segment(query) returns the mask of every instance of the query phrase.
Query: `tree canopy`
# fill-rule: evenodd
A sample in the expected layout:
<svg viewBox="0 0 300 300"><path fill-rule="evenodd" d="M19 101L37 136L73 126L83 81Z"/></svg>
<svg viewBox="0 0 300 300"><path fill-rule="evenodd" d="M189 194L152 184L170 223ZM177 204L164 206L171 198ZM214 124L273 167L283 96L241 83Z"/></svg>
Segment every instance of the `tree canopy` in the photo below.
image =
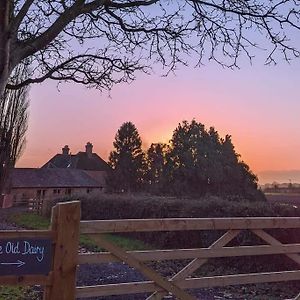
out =
<svg viewBox="0 0 300 300"><path fill-rule="evenodd" d="M140 188L142 182L144 170L144 154L142 150L142 142L137 129L133 123L129 122L125 122L119 129L115 137L115 140L113 144L115 149L110 154L109 159L109 163L113 170L108 176L108 185L111 190L131 192L136 191Z"/></svg>
<svg viewBox="0 0 300 300"><path fill-rule="evenodd" d="M207 129L203 123L194 120L190 122L184 121L177 126L168 145L161 143L152 144L143 154L141 139L133 123L127 122L122 125L116 135L114 145L115 150L111 152L109 160L113 170L107 181L111 191L146 191L154 194L197 197L209 194L227 197L231 196L253 200L264 199L263 195L258 189L258 179L236 151L229 134L222 139L214 127Z"/></svg>
<svg viewBox="0 0 300 300"><path fill-rule="evenodd" d="M183 121L174 131L171 141L168 165L171 171L169 185L169 191L173 191L177 194L182 195L203 195L208 193L218 195L236 195L250 198L254 198L257 190L257 183L258 179L252 172L247 164L240 159L240 155L236 152L230 136L226 135L224 139L221 138L216 130L211 126L207 131L204 125L193 120L191 122Z"/></svg>
<svg viewBox="0 0 300 300"><path fill-rule="evenodd" d="M145 179L144 181L147 186L147 189L151 192L158 193L162 193L167 180L166 163L167 158L166 158L168 151L168 145L161 143L154 143L156 144L151 144L149 148L146 153L146 166Z"/></svg>
<svg viewBox="0 0 300 300"><path fill-rule="evenodd" d="M300 3L296 0L213 0L207 1L195 0L45 0L9 0L0 2L0 95L2 95L5 87L15 89L31 83L40 83L47 79L75 82L100 89L110 88L113 84L134 79L136 71L145 70L157 61L168 70L174 70L177 64L186 64L189 57L194 56L199 65L206 59L215 61L225 66L237 66L239 57L245 55L251 60L254 54L252 48L266 49L266 63L275 62L280 54L288 61L294 57L299 57L299 51L295 44L300 27ZM21 82L7 83L14 68L25 60L29 61L31 73Z"/></svg>

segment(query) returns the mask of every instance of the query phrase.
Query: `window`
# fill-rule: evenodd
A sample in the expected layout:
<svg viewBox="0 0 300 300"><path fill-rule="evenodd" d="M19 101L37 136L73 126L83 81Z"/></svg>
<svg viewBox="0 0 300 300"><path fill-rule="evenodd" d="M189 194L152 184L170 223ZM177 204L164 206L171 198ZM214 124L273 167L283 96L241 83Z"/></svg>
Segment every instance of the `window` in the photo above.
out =
<svg viewBox="0 0 300 300"><path fill-rule="evenodd" d="M67 195L71 195L72 191L70 188L69 188L65 190L65 194Z"/></svg>
<svg viewBox="0 0 300 300"><path fill-rule="evenodd" d="M44 197L45 197L47 190L37 190L36 194L37 198Z"/></svg>

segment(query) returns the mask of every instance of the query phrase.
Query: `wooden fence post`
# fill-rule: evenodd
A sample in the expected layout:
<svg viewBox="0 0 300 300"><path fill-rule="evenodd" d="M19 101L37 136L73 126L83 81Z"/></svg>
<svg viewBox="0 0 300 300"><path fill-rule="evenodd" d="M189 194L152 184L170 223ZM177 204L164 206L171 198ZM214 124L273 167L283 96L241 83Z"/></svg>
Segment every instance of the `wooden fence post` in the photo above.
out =
<svg viewBox="0 0 300 300"><path fill-rule="evenodd" d="M71 201L73 202L59 203L52 209L51 229L56 232L56 238L54 250L53 265L53 280L52 285L46 288L44 294L44 300L71 300L75 299L76 277L76 273L78 253L79 235L80 213L80 201Z"/></svg>

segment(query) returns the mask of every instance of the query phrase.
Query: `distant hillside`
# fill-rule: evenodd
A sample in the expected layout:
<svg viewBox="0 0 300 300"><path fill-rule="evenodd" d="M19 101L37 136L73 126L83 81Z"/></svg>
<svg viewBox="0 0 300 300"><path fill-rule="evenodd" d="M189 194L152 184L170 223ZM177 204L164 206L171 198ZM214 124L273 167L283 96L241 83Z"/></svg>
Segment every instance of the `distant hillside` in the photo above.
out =
<svg viewBox="0 0 300 300"><path fill-rule="evenodd" d="M283 183L289 183L287 182L296 183L300 183L300 170L290 170L282 171L278 170L280 171L263 171L258 173L259 183L259 184L274 183L272 182Z"/></svg>

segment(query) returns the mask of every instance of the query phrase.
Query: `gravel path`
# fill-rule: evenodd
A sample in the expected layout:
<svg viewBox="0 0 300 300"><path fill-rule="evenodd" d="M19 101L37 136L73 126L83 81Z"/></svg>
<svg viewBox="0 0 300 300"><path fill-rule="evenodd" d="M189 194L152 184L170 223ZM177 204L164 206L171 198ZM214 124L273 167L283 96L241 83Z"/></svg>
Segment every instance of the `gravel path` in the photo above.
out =
<svg viewBox="0 0 300 300"><path fill-rule="evenodd" d="M94 285L107 284L127 282L135 282L148 280L134 269L123 263L106 263L108 264L81 265L78 270L77 282L77 286L88 285ZM140 300L145 299L151 294L138 294L134 295L114 296L106 297L84 298L86 299L117 300ZM211 300L222 299L220 298L215 298L212 292L200 291L196 292L197 299L206 300ZM173 297L167 297L164 299L173 299Z"/></svg>
<svg viewBox="0 0 300 300"><path fill-rule="evenodd" d="M195 290L190 292L199 300L221 300L225 299L238 300L278 300L293 299L300 291L300 281L298 282L287 282L270 284L266 283L257 285L231 286L224 288L219 288ZM107 263L109 264L81 265L78 271L77 282L77 286L88 285L95 285L139 281L148 280L132 268L122 263ZM129 295L119 296L103 297L85 298L81 300L130 300L144 300L151 294L138 294L136 295ZM174 300L174 297L168 296L163 299Z"/></svg>

